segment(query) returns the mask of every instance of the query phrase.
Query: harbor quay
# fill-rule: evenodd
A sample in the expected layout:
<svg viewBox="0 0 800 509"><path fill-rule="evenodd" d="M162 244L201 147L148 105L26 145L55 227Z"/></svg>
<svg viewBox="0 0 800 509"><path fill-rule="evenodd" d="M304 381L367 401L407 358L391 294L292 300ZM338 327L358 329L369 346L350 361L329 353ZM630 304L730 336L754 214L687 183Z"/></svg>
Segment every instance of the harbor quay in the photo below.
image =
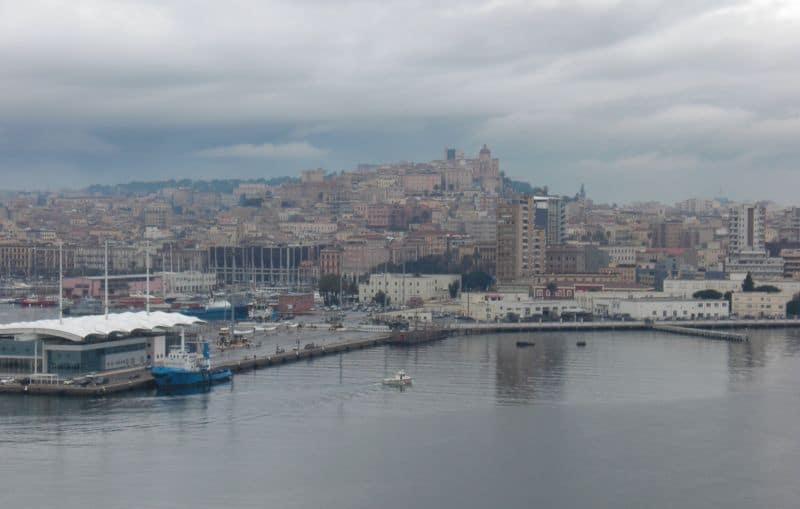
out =
<svg viewBox="0 0 800 509"><path fill-rule="evenodd" d="M139 312L96 316L12 323L0 326L0 366L18 368L14 375L0 377L0 393L66 396L99 396L152 388L155 384L149 368L178 344L182 330L190 330L195 342L218 331L219 324L207 323L177 313ZM309 323L284 325L269 333L255 334L246 347L222 349L215 345L213 349L214 366L234 373L277 366L389 344L408 345L455 336L504 333L526 333L653 330L673 334L691 335L713 340L747 341L747 329L800 327L800 319L776 320L699 320L668 324L645 321L613 321L498 323L449 322L417 330L386 332L332 329L326 324Z"/></svg>
<svg viewBox="0 0 800 509"><path fill-rule="evenodd" d="M551 332L612 331L660 330L676 333L678 328L685 332L696 331L697 336L713 337L708 332L718 330L761 328L793 328L800 327L800 318L787 318L785 319L760 319L688 320L657 322L645 320L627 320L613 321L609 320L593 321L572 321L552 322L486 323L476 322L448 324L446 328L453 334L475 334L513 332Z"/></svg>

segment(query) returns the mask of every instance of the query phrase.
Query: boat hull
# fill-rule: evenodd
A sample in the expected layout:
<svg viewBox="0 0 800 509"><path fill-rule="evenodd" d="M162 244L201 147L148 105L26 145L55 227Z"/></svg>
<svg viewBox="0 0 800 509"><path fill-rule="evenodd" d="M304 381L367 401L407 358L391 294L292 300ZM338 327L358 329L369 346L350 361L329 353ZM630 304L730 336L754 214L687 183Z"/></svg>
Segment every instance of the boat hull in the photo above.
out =
<svg viewBox="0 0 800 509"><path fill-rule="evenodd" d="M231 316L230 308L223 308L183 308L179 310L179 313L198 318L205 321L219 321L230 320ZM243 320L248 318L248 311L246 306L234 306L234 312L235 320Z"/></svg>
<svg viewBox="0 0 800 509"><path fill-rule="evenodd" d="M231 371L226 368L216 368L209 370L204 369L196 371L192 371L173 368L157 367L152 368L152 375L158 388L163 389L200 386L229 381L232 377Z"/></svg>

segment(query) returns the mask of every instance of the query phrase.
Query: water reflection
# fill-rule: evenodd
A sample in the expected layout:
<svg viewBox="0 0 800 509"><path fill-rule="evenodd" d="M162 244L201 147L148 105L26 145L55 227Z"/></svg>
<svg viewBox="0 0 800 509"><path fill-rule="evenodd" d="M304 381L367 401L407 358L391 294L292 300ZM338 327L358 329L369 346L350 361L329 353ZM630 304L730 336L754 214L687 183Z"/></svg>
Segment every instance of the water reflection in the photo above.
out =
<svg viewBox="0 0 800 509"><path fill-rule="evenodd" d="M757 375L759 369L765 367L767 363L767 344L768 340L760 335L750 333L750 341L738 343L728 343L728 369L731 382L738 383L745 381L752 382Z"/></svg>
<svg viewBox="0 0 800 509"><path fill-rule="evenodd" d="M195 386L163 388L158 388L156 391L156 396L168 397L169 396L183 396L208 393L212 390L212 385L197 385Z"/></svg>
<svg viewBox="0 0 800 509"><path fill-rule="evenodd" d="M523 335L497 337L495 349L496 361L495 377L497 398L502 401L531 401L541 394L547 394L548 398L558 398L564 386L564 363L567 356L567 338L559 336L554 337ZM520 341L534 341L536 345L519 348L515 342Z"/></svg>

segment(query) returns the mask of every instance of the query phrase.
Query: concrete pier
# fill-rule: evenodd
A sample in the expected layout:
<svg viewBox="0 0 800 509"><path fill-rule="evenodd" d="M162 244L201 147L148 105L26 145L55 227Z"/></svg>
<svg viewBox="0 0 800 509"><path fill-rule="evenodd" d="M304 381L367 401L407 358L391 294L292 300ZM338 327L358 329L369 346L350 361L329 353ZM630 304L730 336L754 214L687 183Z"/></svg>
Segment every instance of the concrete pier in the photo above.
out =
<svg viewBox="0 0 800 509"><path fill-rule="evenodd" d="M38 395L65 396L77 396L86 397L107 395L152 387L154 382L149 370L142 367L103 373L101 375L105 382L101 384L91 383L82 386L76 383L65 384L63 380L50 382L43 380L33 380L28 384L14 383L0 384L0 393L16 393ZM18 378L24 379L25 375Z"/></svg>
<svg viewBox="0 0 800 509"><path fill-rule="evenodd" d="M731 332L726 330L718 331L714 330L668 325L657 325L652 326L653 330L683 335L694 336L737 342L744 342L749 341L748 335Z"/></svg>
<svg viewBox="0 0 800 509"><path fill-rule="evenodd" d="M63 380L50 383L42 381L33 381L28 384L14 383L0 384L0 393L10 393L39 395L95 397L135 390L154 388L154 381L148 369L140 368L127 370L100 373L107 382L100 384L91 383L83 386L76 384L64 384ZM350 339L313 347L268 355L260 354L248 355L235 359L227 359L214 363L215 367L229 368L233 373L292 363L313 358L383 345L390 341L391 335L383 335L378 337ZM20 379L27 378L20 375Z"/></svg>
<svg viewBox="0 0 800 509"><path fill-rule="evenodd" d="M255 354L251 357L247 356L234 360L227 360L215 363L215 366L227 368L234 372L250 370L263 368L311 359L318 357L378 346L388 343L391 338L390 334L377 337L346 340L313 347L268 355L261 355Z"/></svg>
<svg viewBox="0 0 800 509"><path fill-rule="evenodd" d="M468 322L450 324L445 328L455 334L474 334L512 332L560 332L634 330L651 330L654 322L634 320L616 321L600 320L598 321L554 322L485 323ZM749 319L729 319L727 320L690 320L655 322L659 325L709 329L740 329L763 328L789 328L800 327L800 319L769 319L765 320Z"/></svg>
<svg viewBox="0 0 800 509"><path fill-rule="evenodd" d="M689 335L737 342L748 341L748 337L744 334L719 329L783 328L800 327L800 319L777 320L703 320L672 322L614 321L502 323L451 323L443 326L437 340L452 335L527 332L566 332L656 330L662 332ZM234 372L240 372L277 366L334 354L338 354L392 343L392 335L384 334L379 336L344 339L279 353L271 353L242 351L240 356L233 358L216 358L215 366L227 368ZM25 385L18 383L0 384L0 393L15 393L41 395L94 397L141 389L153 388L154 383L149 371L143 368L101 373L106 383L98 384L92 383L87 385L65 384L61 381L50 383L42 381Z"/></svg>

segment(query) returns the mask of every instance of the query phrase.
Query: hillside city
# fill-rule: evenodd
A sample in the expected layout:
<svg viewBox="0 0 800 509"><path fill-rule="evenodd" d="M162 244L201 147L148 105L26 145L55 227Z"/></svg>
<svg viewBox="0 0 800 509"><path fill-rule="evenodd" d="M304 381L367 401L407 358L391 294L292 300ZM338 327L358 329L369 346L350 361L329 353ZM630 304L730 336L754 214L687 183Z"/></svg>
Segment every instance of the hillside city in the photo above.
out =
<svg viewBox="0 0 800 509"><path fill-rule="evenodd" d="M63 272L64 295L72 302L102 298L105 268L112 277L110 296L116 307L142 307L144 291L149 288L154 306L224 291L252 295L268 290L285 296L282 313L307 311L317 305L378 306L402 319L426 319L445 308L461 319L481 321L594 320L609 318L667 320L740 317L779 318L796 314L800 282L800 207L781 207L771 202L741 203L722 198L693 198L676 203L596 204L579 182L573 195L553 195L544 184L515 181L505 177L499 160L485 144L474 157L454 148L445 148L441 159L423 163L363 164L351 171L305 170L299 178L135 183L56 192L3 192L0 196L0 270L4 298L45 303L56 290L59 271Z"/></svg>

